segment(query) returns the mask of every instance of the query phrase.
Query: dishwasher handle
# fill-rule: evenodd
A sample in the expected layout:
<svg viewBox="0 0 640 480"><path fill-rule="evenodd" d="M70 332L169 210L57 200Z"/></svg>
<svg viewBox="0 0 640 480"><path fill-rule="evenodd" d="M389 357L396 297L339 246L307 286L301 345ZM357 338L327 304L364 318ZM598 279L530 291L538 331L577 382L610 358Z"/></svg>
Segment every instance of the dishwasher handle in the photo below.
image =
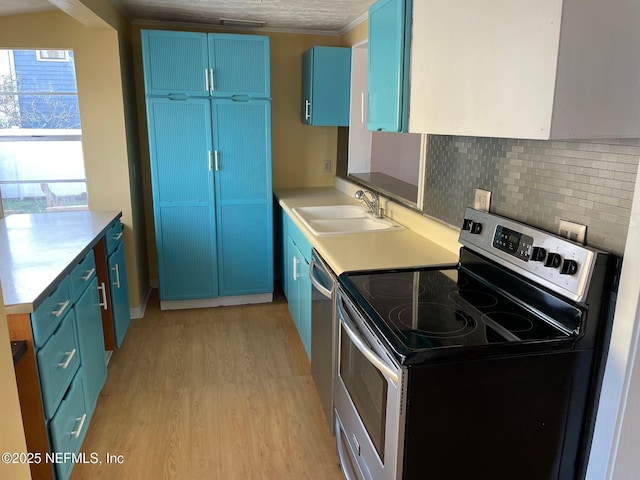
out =
<svg viewBox="0 0 640 480"><path fill-rule="evenodd" d="M322 265L318 264L315 257L313 257L311 262L309 266L309 274L310 280L314 287L324 296L330 299L332 298L332 291L328 289L323 285L321 284L319 280L314 273L314 270L322 268ZM324 272L328 275L328 272Z"/></svg>

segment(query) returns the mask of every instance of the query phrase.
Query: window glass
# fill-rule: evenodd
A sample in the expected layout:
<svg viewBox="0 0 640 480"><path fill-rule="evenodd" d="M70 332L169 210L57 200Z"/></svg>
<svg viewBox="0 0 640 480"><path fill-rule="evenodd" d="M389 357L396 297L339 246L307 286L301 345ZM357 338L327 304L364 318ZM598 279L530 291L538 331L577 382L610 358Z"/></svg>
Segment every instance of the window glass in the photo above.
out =
<svg viewBox="0 0 640 480"><path fill-rule="evenodd" d="M4 214L46 212L87 208L87 196L82 145L82 135L73 54L72 50L0 50L0 191Z"/></svg>

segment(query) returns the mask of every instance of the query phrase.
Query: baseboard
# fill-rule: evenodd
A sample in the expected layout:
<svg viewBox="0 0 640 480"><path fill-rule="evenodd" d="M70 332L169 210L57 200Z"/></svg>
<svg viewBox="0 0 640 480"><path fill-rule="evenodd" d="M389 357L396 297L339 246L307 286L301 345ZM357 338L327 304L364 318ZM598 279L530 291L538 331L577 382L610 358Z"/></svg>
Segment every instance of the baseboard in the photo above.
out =
<svg viewBox="0 0 640 480"><path fill-rule="evenodd" d="M202 308L248 304L263 303L268 303L273 301L273 293L233 296L229 296L206 299L185 300L167 301L161 301L160 306L161 310L174 310L179 309Z"/></svg>
<svg viewBox="0 0 640 480"><path fill-rule="evenodd" d="M152 290L152 287L148 288L146 293L139 303L139 306L136 308L130 308L130 319L138 319L143 318L147 307Z"/></svg>

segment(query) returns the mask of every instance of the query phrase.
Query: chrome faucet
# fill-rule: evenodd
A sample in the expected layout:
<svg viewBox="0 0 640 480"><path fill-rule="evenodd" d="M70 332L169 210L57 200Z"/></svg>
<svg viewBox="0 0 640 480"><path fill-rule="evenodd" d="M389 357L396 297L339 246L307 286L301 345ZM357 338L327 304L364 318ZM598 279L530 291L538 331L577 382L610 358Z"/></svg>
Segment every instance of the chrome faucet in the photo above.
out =
<svg viewBox="0 0 640 480"><path fill-rule="evenodd" d="M369 209L369 213L373 214L375 218L382 218L384 215L384 209L380 207L380 201L379 197L376 193L366 190L359 190L355 192L355 198L365 203ZM365 194L369 194L372 200L369 200Z"/></svg>

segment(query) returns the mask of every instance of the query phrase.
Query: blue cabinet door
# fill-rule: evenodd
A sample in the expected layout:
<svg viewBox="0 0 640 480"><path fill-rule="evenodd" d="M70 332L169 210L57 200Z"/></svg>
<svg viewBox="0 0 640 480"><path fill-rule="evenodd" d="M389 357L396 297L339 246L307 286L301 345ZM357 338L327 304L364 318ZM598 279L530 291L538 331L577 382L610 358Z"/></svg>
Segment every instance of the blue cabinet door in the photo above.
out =
<svg viewBox="0 0 640 480"><path fill-rule="evenodd" d="M300 304L299 313L299 331L302 342L308 357L311 358L311 319L312 297L312 286L309 275L309 261L302 257L301 262L301 273L299 285L300 290L299 295Z"/></svg>
<svg viewBox="0 0 640 480"><path fill-rule="evenodd" d="M265 36L229 34L210 34L208 38L209 66L213 70L212 77L211 94L216 97L228 97L236 95L243 95L255 98L270 98L270 46L269 37Z"/></svg>
<svg viewBox="0 0 640 480"><path fill-rule="evenodd" d="M270 100L235 101L230 99L215 99L213 103L213 123L215 154L216 211L217 215L219 291L223 296L273 292L273 212L271 177L271 155Z"/></svg>
<svg viewBox="0 0 640 480"><path fill-rule="evenodd" d="M351 54L351 48L316 46L304 53L302 59L302 82L301 121L306 124L318 126L349 126L350 98Z"/></svg>
<svg viewBox="0 0 640 480"><path fill-rule="evenodd" d="M215 234L215 222L211 120L211 107L209 99L191 99L184 101L176 101L164 98L147 98L147 106L156 238L160 297L164 301L218 297L217 260Z"/></svg>
<svg viewBox="0 0 640 480"><path fill-rule="evenodd" d="M411 12L412 0L379 0L369 8L368 25L368 129L374 131L407 132L408 126L409 87L410 67Z"/></svg>
<svg viewBox="0 0 640 480"><path fill-rule="evenodd" d="M209 92L207 35L203 33L148 30L141 30L141 36L144 74L145 94L150 95L162 95L183 94L193 96L208 96Z"/></svg>
<svg viewBox="0 0 640 480"><path fill-rule="evenodd" d="M120 348L130 322L130 305L128 293L128 287L124 247L122 242L109 257L107 262L109 273L112 312L114 327L116 347Z"/></svg>
<svg viewBox="0 0 640 480"><path fill-rule="evenodd" d="M106 379L107 373L105 357L105 353L98 286L98 280L94 277L75 305L76 317L76 325L81 363L85 377L83 381L83 387L85 399L85 404L89 421L95 408L98 397Z"/></svg>

